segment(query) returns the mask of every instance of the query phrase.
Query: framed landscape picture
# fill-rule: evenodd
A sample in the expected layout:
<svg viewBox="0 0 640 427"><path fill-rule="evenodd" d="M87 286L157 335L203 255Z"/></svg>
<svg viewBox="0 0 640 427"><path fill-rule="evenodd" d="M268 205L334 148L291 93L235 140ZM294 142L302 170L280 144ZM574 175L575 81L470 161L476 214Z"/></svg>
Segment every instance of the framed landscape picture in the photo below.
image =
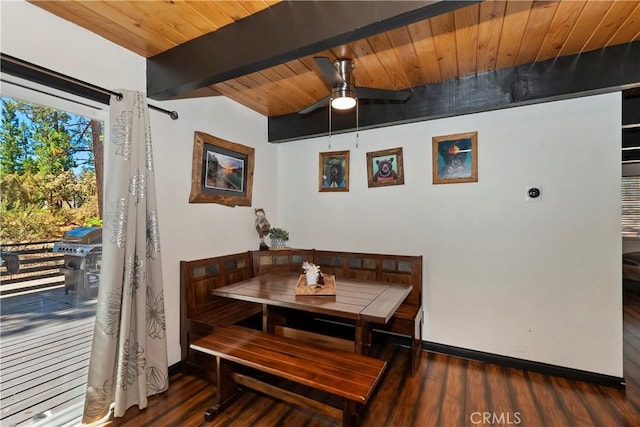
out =
<svg viewBox="0 0 640 427"><path fill-rule="evenodd" d="M254 149L209 135L205 133L195 131L194 142L190 203L216 203L228 206L251 206L254 160Z"/></svg>
<svg viewBox="0 0 640 427"><path fill-rule="evenodd" d="M397 148L367 153L367 167L368 187L375 187L395 185L400 185L404 184L403 156L401 147Z"/></svg>
<svg viewBox="0 0 640 427"><path fill-rule="evenodd" d="M464 133L433 137L432 142L433 184L476 182L478 181L478 168L477 163L478 159L477 142L477 132Z"/></svg>
<svg viewBox="0 0 640 427"><path fill-rule="evenodd" d="M319 153L319 192L344 192L349 191L349 151L336 151L332 152L323 152Z"/></svg>

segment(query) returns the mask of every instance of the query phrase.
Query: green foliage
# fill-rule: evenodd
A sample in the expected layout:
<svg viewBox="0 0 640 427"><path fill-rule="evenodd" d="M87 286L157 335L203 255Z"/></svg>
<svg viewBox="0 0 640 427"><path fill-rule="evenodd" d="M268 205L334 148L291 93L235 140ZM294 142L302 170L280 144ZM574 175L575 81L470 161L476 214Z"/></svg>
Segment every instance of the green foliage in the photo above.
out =
<svg viewBox="0 0 640 427"><path fill-rule="evenodd" d="M271 228L269 232L269 237L272 238L279 238L284 240L288 240L289 238L289 233L285 229L279 228Z"/></svg>
<svg viewBox="0 0 640 427"><path fill-rule="evenodd" d="M32 204L24 206L21 205L11 210L6 210L6 203L0 201L0 242L6 243L23 242L54 239L61 238L63 234L59 225L63 218L53 215L47 210Z"/></svg>
<svg viewBox="0 0 640 427"><path fill-rule="evenodd" d="M93 152L93 124L90 119L51 108L2 97L2 120L0 130L0 237L1 243L54 239L60 238L64 231L75 227L101 223L98 211L97 191Z"/></svg>
<svg viewBox="0 0 640 427"><path fill-rule="evenodd" d="M89 218L85 218L85 222L84 226L87 227L102 227L103 225L103 220L100 218L96 217L93 217Z"/></svg>

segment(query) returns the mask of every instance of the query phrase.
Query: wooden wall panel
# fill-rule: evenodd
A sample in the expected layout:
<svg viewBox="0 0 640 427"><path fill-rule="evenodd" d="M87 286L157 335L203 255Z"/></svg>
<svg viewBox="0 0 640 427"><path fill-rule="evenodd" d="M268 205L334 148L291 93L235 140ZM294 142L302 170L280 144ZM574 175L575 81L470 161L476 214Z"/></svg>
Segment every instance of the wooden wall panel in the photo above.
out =
<svg viewBox="0 0 640 427"><path fill-rule="evenodd" d="M496 69L511 67L516 66L516 61L523 37L533 1L512 1L507 3L498 52L498 56L496 64Z"/></svg>
<svg viewBox="0 0 640 427"><path fill-rule="evenodd" d="M494 70L496 66L499 46L506 5L506 2L496 1L489 1L480 3L480 11L478 33L477 73Z"/></svg>
<svg viewBox="0 0 640 427"><path fill-rule="evenodd" d="M517 57L516 62L519 64L524 64L534 62L537 57L553 18L558 5L558 2L535 2L530 14L525 31Z"/></svg>
<svg viewBox="0 0 640 427"><path fill-rule="evenodd" d="M454 15L456 42L456 53L458 68L458 75L459 77L477 73L478 35L479 12L480 8L479 4L475 4L468 7L456 10Z"/></svg>

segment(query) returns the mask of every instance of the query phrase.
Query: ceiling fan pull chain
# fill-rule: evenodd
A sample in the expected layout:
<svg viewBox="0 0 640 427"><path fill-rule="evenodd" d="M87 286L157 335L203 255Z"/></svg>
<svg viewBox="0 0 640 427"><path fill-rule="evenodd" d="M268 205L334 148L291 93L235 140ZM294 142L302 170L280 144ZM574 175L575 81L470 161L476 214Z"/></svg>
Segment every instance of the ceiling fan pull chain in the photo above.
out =
<svg viewBox="0 0 640 427"><path fill-rule="evenodd" d="M359 148L359 104L357 98L356 101L356 148Z"/></svg>
<svg viewBox="0 0 640 427"><path fill-rule="evenodd" d="M330 100L328 110L328 115L329 129L328 148L331 149L331 134L332 118L331 109L332 111L331 104L331 98Z"/></svg>

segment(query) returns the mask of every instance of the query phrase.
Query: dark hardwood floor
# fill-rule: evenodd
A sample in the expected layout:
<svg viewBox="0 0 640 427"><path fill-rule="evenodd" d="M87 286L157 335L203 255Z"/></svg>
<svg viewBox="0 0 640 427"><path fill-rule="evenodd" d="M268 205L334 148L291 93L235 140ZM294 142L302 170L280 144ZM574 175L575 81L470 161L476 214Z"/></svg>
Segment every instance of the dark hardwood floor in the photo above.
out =
<svg viewBox="0 0 640 427"><path fill-rule="evenodd" d="M388 369L371 403L362 424L369 427L390 426L470 426L475 425L572 426L640 427L640 295L627 293L624 302L624 374L627 384L626 390L607 387L469 360L423 351L417 374L413 378L406 371L410 349L389 344L382 345L377 356L390 361ZM247 390L220 416L212 422L203 422L203 412L213 403L215 387L203 379L193 376L178 374L172 377L169 392L150 398L148 407L141 411L135 407L128 410L124 417L107 422L104 426L200 426L207 427L230 426L330 426L341 425L338 421L282 403L267 396Z"/></svg>

